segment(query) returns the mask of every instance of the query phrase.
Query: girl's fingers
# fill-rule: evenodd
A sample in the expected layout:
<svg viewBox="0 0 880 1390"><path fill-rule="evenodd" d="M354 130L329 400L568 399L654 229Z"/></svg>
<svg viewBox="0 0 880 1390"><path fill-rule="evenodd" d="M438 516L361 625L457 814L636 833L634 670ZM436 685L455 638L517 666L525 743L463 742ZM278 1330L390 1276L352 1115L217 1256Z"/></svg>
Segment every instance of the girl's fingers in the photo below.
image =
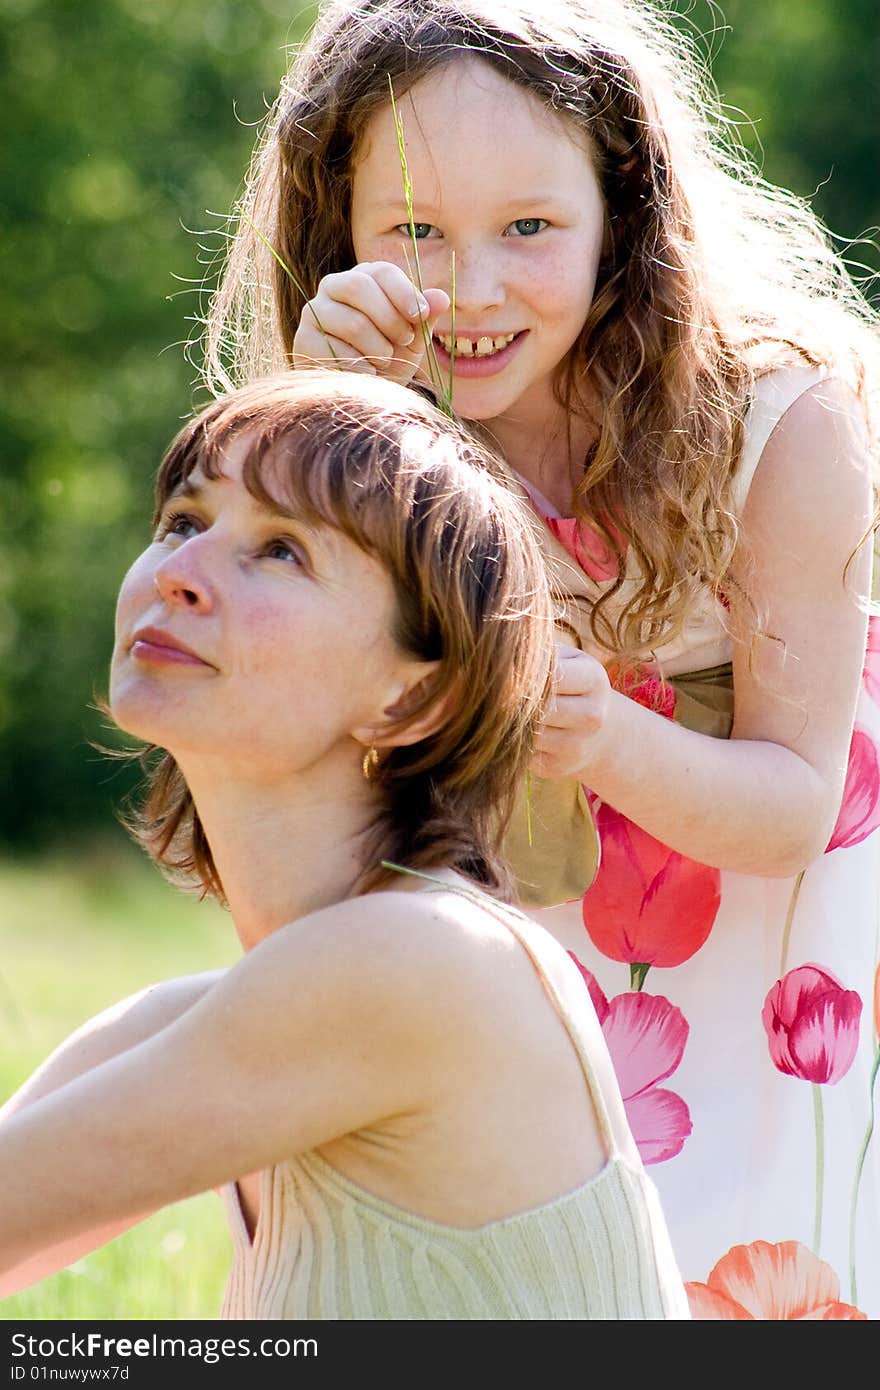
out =
<svg viewBox="0 0 880 1390"><path fill-rule="evenodd" d="M361 311L347 304L333 302L319 307L318 312L323 328L326 333L348 345L350 355L362 356L375 360L376 365L387 362L398 350L398 346L383 333L370 318Z"/></svg>
<svg viewBox="0 0 880 1390"><path fill-rule="evenodd" d="M326 366L376 375L376 367L368 361L349 343L330 335L317 334L302 342L297 341L294 354L294 364L297 369L310 366Z"/></svg>
<svg viewBox="0 0 880 1390"><path fill-rule="evenodd" d="M340 274L327 276L321 283L317 298L359 313L393 346L410 346L415 340L420 317L429 311L429 304L410 283L399 267L385 262L362 264Z"/></svg>
<svg viewBox="0 0 880 1390"><path fill-rule="evenodd" d="M445 290L434 288L425 288L423 297L427 300L429 307L429 317L433 320L449 310L451 303L449 294Z"/></svg>
<svg viewBox="0 0 880 1390"><path fill-rule="evenodd" d="M376 370L390 379L408 383L424 358L435 319L449 308L449 295L435 287L421 294L399 267L389 262L362 263L348 271L327 275L321 282L316 297L305 306L294 341L295 366L326 362L360 371Z"/></svg>
<svg viewBox="0 0 880 1390"><path fill-rule="evenodd" d="M554 676L555 694L569 696L588 695L605 687L608 683L607 672L601 662L590 654L575 648L559 644L557 648L557 661Z"/></svg>
<svg viewBox="0 0 880 1390"><path fill-rule="evenodd" d="M434 319L449 309L451 301L448 293L442 289L432 287L420 290L398 266L390 262L362 263L357 269L365 271L383 292L401 320L417 332L421 320Z"/></svg>

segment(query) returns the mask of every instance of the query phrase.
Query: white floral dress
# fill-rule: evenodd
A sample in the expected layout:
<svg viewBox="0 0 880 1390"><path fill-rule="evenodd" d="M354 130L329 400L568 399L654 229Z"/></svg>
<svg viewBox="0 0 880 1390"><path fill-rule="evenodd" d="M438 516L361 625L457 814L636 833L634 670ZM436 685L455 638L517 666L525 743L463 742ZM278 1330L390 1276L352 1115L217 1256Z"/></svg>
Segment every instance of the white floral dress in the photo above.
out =
<svg viewBox="0 0 880 1390"><path fill-rule="evenodd" d="M760 878L708 868L673 851L588 793L602 856L588 891L545 914L536 908L555 900L544 894L540 870L542 801L538 798L527 849L521 836L511 852L526 902L561 937L581 966L604 1030L637 1142L659 1190L696 1319L874 1319L880 1317L880 1132L875 1133L880 1036L880 616L872 617L844 796L834 834L824 855L792 880ZM643 683L629 692L672 718L721 736L730 731L729 643L711 598L662 668L671 684L660 687L656 668L645 667ZM742 501L769 434L787 408L820 377L799 367L760 379L748 419L740 485ZM528 489L554 544L577 563L580 601L610 577L598 540Z"/></svg>

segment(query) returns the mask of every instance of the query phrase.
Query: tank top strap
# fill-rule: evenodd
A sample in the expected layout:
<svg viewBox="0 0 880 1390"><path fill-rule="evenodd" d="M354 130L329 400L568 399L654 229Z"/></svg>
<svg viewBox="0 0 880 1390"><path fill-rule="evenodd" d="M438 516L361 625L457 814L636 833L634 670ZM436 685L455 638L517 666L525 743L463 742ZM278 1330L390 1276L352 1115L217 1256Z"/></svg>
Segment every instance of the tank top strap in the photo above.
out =
<svg viewBox="0 0 880 1390"><path fill-rule="evenodd" d="M567 958L563 948L538 923L513 905L501 902L478 888L450 883L433 875L388 864L393 868L429 882L433 887L430 891L449 891L469 899L507 928L519 943L529 958L576 1051L595 1111L603 1141L610 1159L626 1158L632 1162L632 1155L625 1152L621 1137L623 1133L613 1122L606 1095L587 1050L576 1016L578 1008L587 1004L592 1008L586 985L573 961ZM547 955L558 950L563 952L562 969L557 972L548 967ZM614 1075L609 1060L609 1076Z"/></svg>
<svg viewBox="0 0 880 1390"><path fill-rule="evenodd" d="M622 1151L609 1110L604 1090L597 1077L575 1017L575 1000L582 1002L589 992L573 960L567 959L561 963L566 969L565 988L561 989L557 980L546 966L547 944L559 945L539 924L517 909L485 896L481 906L510 930L530 959L547 994L567 1032L578 1057L597 1116L602 1137L610 1158L621 1158Z"/></svg>

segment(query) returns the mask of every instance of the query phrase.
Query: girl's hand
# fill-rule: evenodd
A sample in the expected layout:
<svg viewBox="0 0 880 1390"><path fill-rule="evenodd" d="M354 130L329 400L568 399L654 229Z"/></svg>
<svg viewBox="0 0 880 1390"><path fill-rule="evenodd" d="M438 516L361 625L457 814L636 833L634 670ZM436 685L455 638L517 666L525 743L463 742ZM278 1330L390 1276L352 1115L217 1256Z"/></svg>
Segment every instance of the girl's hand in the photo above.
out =
<svg viewBox="0 0 880 1390"><path fill-rule="evenodd" d="M554 695L536 739L532 767L536 774L545 778L581 776L589 766L595 752L599 736L605 727L613 693L605 667L595 657L572 646L560 643L557 647L557 663L554 681Z"/></svg>
<svg viewBox="0 0 880 1390"><path fill-rule="evenodd" d="M403 384L409 384L425 356L425 338L421 324L429 334L439 316L450 308L450 297L440 289L427 289L422 296L399 266L382 261L360 264L344 272L327 275L320 283L316 295L304 308L294 340L294 368L318 364L380 375Z"/></svg>

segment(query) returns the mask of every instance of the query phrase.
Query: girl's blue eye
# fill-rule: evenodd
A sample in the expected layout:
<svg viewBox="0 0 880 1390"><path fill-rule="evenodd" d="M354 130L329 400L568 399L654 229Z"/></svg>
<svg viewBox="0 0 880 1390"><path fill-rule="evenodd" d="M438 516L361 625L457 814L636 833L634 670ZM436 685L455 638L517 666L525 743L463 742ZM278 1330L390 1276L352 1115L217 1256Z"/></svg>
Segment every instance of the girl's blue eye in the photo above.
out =
<svg viewBox="0 0 880 1390"><path fill-rule="evenodd" d="M511 228L515 229L515 234L519 236L531 237L548 225L546 219L534 218L524 218L516 220L510 224Z"/></svg>
<svg viewBox="0 0 880 1390"><path fill-rule="evenodd" d="M432 224L421 222L414 222L412 225L412 231L409 223L399 224L396 230L407 236L413 235L416 240L427 239L435 229Z"/></svg>

